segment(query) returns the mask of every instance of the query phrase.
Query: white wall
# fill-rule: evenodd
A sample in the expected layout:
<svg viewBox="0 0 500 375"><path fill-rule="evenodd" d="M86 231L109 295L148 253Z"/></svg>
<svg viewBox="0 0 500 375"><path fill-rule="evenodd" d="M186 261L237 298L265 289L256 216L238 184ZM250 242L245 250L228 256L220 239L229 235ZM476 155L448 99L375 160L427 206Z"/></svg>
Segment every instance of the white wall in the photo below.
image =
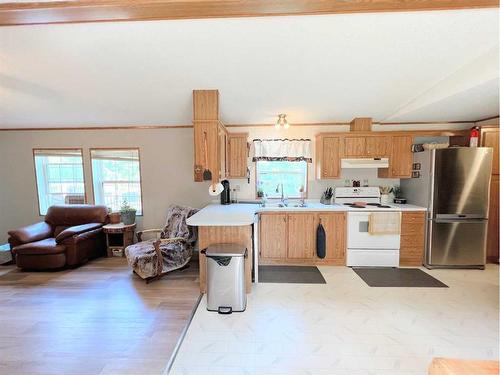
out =
<svg viewBox="0 0 500 375"><path fill-rule="evenodd" d="M193 128L178 129L108 130L92 130L0 131L0 243L7 241L7 230L43 220L38 213L38 208L32 149L37 148L77 147L83 149L87 200L93 203L89 148L124 147L140 147L140 153L144 216L137 219L139 228L154 228L163 226L168 205L174 203L202 207L214 198L208 195L209 182L199 183L193 182ZM229 127L230 132L249 132L249 139L274 137L308 137L314 141L315 134L322 132L347 131L347 127L339 126L296 126L289 129L278 131L272 126L258 127ZM377 179L376 170L342 171L342 179L319 181L315 180L313 167L309 166L309 198L319 199L323 190L328 186L343 185L344 178L361 179L368 178L371 185L396 185L399 180L389 179ZM241 189L240 198L255 199L254 163L250 163L252 178L249 185L245 179L231 180L232 187L239 185ZM382 130L409 130L412 127L385 126ZM458 124L450 128L468 128L469 124L462 125ZM423 125L417 129L425 129ZM374 130L380 130L374 125Z"/></svg>
<svg viewBox="0 0 500 375"><path fill-rule="evenodd" d="M169 204L174 203L202 207L211 200L207 193L209 183L193 183L193 129L180 129L120 130L80 131L18 131L0 132L0 222L0 243L6 242L8 230L39 221L43 219L38 213L37 199L32 148L83 147L84 170L87 200L93 202L89 149L95 147L140 147L143 206L144 215L137 218L138 228L155 228L162 227Z"/></svg>
<svg viewBox="0 0 500 375"><path fill-rule="evenodd" d="M391 185L389 186L399 185L400 179L381 179L377 178L377 169L341 170L341 178L337 179L319 180L315 179L315 135L322 132L344 132L349 131L349 126L298 126L294 127L293 125L288 129L275 129L273 125L254 127L233 127L229 128L230 132L248 132L250 143L253 139L262 138L310 138L313 142L313 163L309 164L308 173L308 198L313 199L319 199L323 191L330 186L344 186L344 179L360 180L362 184L364 179L368 179L371 186ZM255 199L255 163L249 163L251 179L249 184L246 179L230 179L231 189L235 188L239 185L238 199ZM437 125L414 125L380 126L374 125L372 130L377 131L417 130L438 129ZM470 124L456 124L446 126L450 129L462 129L470 127Z"/></svg>

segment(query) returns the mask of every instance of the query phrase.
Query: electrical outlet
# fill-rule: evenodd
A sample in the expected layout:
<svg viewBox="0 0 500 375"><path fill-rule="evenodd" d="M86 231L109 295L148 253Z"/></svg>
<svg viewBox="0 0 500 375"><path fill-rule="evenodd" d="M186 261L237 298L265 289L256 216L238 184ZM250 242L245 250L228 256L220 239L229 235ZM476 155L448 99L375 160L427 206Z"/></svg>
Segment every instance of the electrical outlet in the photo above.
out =
<svg viewBox="0 0 500 375"><path fill-rule="evenodd" d="M235 185L235 191L238 192L240 191L240 185Z"/></svg>

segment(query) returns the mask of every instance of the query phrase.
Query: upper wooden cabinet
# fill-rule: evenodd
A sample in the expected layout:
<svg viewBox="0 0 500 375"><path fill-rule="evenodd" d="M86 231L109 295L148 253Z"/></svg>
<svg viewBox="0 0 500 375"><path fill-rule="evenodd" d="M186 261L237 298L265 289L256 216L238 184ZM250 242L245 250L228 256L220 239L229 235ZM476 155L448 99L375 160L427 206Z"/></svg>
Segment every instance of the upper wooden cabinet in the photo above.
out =
<svg viewBox="0 0 500 375"><path fill-rule="evenodd" d="M413 155L411 151L412 141L413 143L413 137L409 135L399 135L397 136L392 136L391 143L391 149L389 157L389 168L378 170L378 177L385 178L411 178L412 173Z"/></svg>
<svg viewBox="0 0 500 375"><path fill-rule="evenodd" d="M481 146L486 147L493 147L493 161L492 174L497 175L499 174L499 127L493 128L481 128Z"/></svg>
<svg viewBox="0 0 500 375"><path fill-rule="evenodd" d="M391 147L391 137L385 136L372 136L370 137L366 137L366 156L371 157L387 157L390 155Z"/></svg>
<svg viewBox="0 0 500 375"><path fill-rule="evenodd" d="M340 178L340 157L341 137L338 136L320 135L316 137L316 175L318 179L327 178Z"/></svg>
<svg viewBox="0 0 500 375"><path fill-rule="evenodd" d="M212 182L218 182L227 175L227 131L223 124L219 121L219 95L217 90L193 90L194 153L194 181L199 182L203 181L203 172L207 170L211 172L212 178Z"/></svg>
<svg viewBox="0 0 500 375"><path fill-rule="evenodd" d="M343 155L346 157L363 157L366 153L366 137L355 137L346 136L344 139L344 151Z"/></svg>
<svg viewBox="0 0 500 375"><path fill-rule="evenodd" d="M228 170L227 177L232 178L245 178L247 175L247 170L248 146L247 141L248 137L248 133L228 133L228 156L227 160Z"/></svg>
<svg viewBox="0 0 500 375"><path fill-rule="evenodd" d="M373 135L375 136L344 136L344 149L343 156L347 158L365 158L388 157L390 153L391 137L383 136Z"/></svg>

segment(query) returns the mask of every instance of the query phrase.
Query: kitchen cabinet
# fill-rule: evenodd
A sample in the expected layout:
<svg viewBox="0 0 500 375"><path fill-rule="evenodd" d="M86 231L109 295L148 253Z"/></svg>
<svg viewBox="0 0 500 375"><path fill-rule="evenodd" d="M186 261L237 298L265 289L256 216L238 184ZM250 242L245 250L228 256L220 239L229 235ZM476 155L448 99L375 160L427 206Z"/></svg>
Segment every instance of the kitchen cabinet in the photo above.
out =
<svg viewBox="0 0 500 375"><path fill-rule="evenodd" d="M315 257L318 263L327 263L333 265L345 265L346 239L346 213L319 213L317 216L318 225L320 222L324 228L326 236L326 256L322 259Z"/></svg>
<svg viewBox="0 0 500 375"><path fill-rule="evenodd" d="M493 158L492 173L490 187L489 216L488 222L487 249L487 261L498 263L499 261L499 180L499 140L500 132L498 127L481 127L481 146L493 148Z"/></svg>
<svg viewBox="0 0 500 375"><path fill-rule="evenodd" d="M344 139L344 151L343 155L346 157L361 157L365 156L366 152L366 137L350 137L346 136Z"/></svg>
<svg viewBox="0 0 500 375"><path fill-rule="evenodd" d="M499 128L485 128L481 130L481 146L486 147L493 147L493 161L492 174L497 175L499 174L499 133Z"/></svg>
<svg viewBox="0 0 500 375"><path fill-rule="evenodd" d="M316 137L316 175L318 179L340 178L340 152L341 138L338 136L326 136L320 135Z"/></svg>
<svg viewBox="0 0 500 375"><path fill-rule="evenodd" d="M284 260L287 256L287 214L283 213L269 213L260 215L260 258L264 260Z"/></svg>
<svg viewBox="0 0 500 375"><path fill-rule="evenodd" d="M400 245L400 266L419 266L423 265L425 244L425 212L402 212Z"/></svg>
<svg viewBox="0 0 500 375"><path fill-rule="evenodd" d="M391 145L391 137L383 136L378 136L374 137L366 137L366 157L387 157L390 155Z"/></svg>
<svg viewBox="0 0 500 375"><path fill-rule="evenodd" d="M287 221L288 242L287 255L287 259L312 259L315 252L316 242L315 231L317 227L315 218L316 214L297 213L299 214L288 214Z"/></svg>
<svg viewBox="0 0 500 375"><path fill-rule="evenodd" d="M212 182L217 182L226 176L227 168L226 162L227 156L227 131L223 124L219 121L219 113L218 90L193 90L193 119L194 133L194 182L203 182L203 172L208 169L212 175Z"/></svg>
<svg viewBox="0 0 500 375"><path fill-rule="evenodd" d="M492 176L490 187L490 194L489 211L488 226L487 249L487 261L492 262L499 263L499 178L500 176L497 174Z"/></svg>
<svg viewBox="0 0 500 375"><path fill-rule="evenodd" d="M248 133L228 133L228 157L227 161L228 165L228 170L227 177L232 178L246 178L247 172L248 144L247 146Z"/></svg>
<svg viewBox="0 0 500 375"><path fill-rule="evenodd" d="M411 178L412 172L413 156L411 150L413 139L413 137L409 135L400 135L396 136L392 136L391 143L391 150L389 158L389 168L378 169L378 177L385 178Z"/></svg>
<svg viewBox="0 0 500 375"><path fill-rule="evenodd" d="M345 265L346 229L346 212L314 212L292 213L260 213L260 264L332 265ZM320 221L324 227L326 236L326 256L323 260L316 256L316 238L317 228Z"/></svg>

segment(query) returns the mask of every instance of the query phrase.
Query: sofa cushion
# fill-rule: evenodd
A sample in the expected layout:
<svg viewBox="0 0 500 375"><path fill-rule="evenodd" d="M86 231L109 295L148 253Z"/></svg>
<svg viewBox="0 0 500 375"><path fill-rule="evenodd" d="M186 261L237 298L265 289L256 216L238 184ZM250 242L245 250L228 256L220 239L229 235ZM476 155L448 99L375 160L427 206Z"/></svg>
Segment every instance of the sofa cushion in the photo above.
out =
<svg viewBox="0 0 500 375"><path fill-rule="evenodd" d="M57 235L55 239L57 243L61 243L64 239L86 232L97 229L101 228L103 225L102 223L90 223L88 224L84 224L70 227L62 231Z"/></svg>
<svg viewBox="0 0 500 375"><path fill-rule="evenodd" d="M48 238L42 240L21 245L14 247L12 250L13 253L19 255L40 255L57 254L62 253L66 251L66 246L62 245L56 243L55 238Z"/></svg>
<svg viewBox="0 0 500 375"><path fill-rule="evenodd" d="M106 206L96 205L78 205L56 205L49 207L49 208L45 217L45 221L54 227L62 226L63 227L67 227L90 223L105 223L107 219L107 210Z"/></svg>

